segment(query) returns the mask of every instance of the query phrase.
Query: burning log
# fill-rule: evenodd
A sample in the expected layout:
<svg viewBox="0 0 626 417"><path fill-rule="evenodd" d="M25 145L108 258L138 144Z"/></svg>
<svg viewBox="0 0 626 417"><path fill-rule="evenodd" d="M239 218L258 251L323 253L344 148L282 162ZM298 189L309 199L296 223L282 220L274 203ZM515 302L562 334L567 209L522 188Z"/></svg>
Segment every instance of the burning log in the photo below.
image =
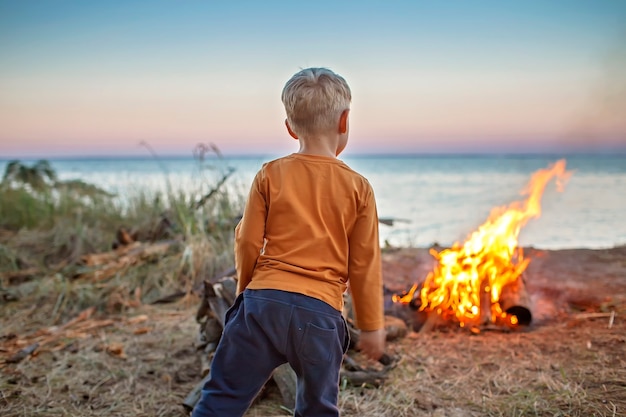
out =
<svg viewBox="0 0 626 417"><path fill-rule="evenodd" d="M467 326L473 333L479 333L481 329L509 329L520 326L529 326L532 320L532 315L530 305L530 298L527 292L523 277L521 274L515 281L504 286L500 294L497 305L493 305L485 284L481 285L480 300L477 311L479 312L475 321ZM422 333L430 331L442 325L453 321L449 312L444 315L432 309L422 308L420 293L423 287L416 284L408 291L392 297L393 303L391 310L397 312L394 314L403 317L415 331ZM494 317L493 311L501 310L500 314ZM462 322L461 327L467 327Z"/></svg>
<svg viewBox="0 0 626 417"><path fill-rule="evenodd" d="M527 292L523 276L521 274L516 281L503 287L500 297L500 305L503 311L509 315L516 317L518 325L530 325L532 318L530 307L530 298Z"/></svg>
<svg viewBox="0 0 626 417"><path fill-rule="evenodd" d="M440 315L434 313L430 313L425 315L425 319L421 324L419 329L419 333L424 333L428 332L432 330L442 323L442 320Z"/></svg>

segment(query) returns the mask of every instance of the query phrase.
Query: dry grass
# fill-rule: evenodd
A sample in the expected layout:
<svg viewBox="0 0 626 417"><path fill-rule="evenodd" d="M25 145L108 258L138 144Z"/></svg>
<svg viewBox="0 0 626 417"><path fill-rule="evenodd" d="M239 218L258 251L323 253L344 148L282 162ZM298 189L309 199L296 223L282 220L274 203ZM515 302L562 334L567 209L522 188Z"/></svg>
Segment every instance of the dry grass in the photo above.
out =
<svg viewBox="0 0 626 417"><path fill-rule="evenodd" d="M548 292L543 279L557 271L568 271L569 288L553 278L553 284L575 295L577 307L585 303L570 288L587 291L586 311L553 307L550 311L559 311L550 317L545 316L530 328L512 333L486 331L476 336L455 328L445 327L426 333L415 333L389 344L388 350L400 359L381 388L343 386L341 390L339 404L343 416L417 417L422 416L619 416L626 413L626 252L623 248L607 254L594 251L546 252L531 276L531 290ZM36 355L16 364L5 364L0 371L0 414L4 416L185 416L181 402L199 380L199 359L193 345L198 330L194 318L198 300L191 295L175 304L159 306L137 305L116 313L98 310L88 320L112 320L110 325L74 333L66 332L62 340L41 347ZM12 342L6 337L12 333L26 340L37 331L49 327L52 304L62 289L53 286L51 277L47 289L51 294L43 305L29 303L27 298L2 306L0 346L6 348ZM268 387L262 398L248 411L247 416L286 416L290 413L281 407L278 394ZM406 262L386 257L386 278L394 279L393 266ZM607 310L617 312L611 327L607 317L588 315ZM572 270L595 271L594 279L583 279ZM558 296L565 305L574 305L572 297ZM87 292L87 288L64 289L72 293ZM0 359L9 356L0 350Z"/></svg>
<svg viewBox="0 0 626 417"><path fill-rule="evenodd" d="M414 395L403 391L402 398L411 398L405 407L393 405L384 414L362 409L362 415L408 416L427 415L504 416L548 415L611 416L615 410L626 410L626 360L624 354L626 327L622 319L619 327L607 328L607 320L585 321L572 328L566 323L556 323L522 333L486 333L474 335L456 331L415 335L404 340L396 346L403 359L396 373L394 383L387 386L394 393L394 387L413 385Z"/></svg>
<svg viewBox="0 0 626 417"><path fill-rule="evenodd" d="M5 416L102 416L157 415L162 416L181 415L180 399L196 380L196 356L192 344L196 328L189 310L180 307L171 309L153 309L145 306L129 315L147 314L148 320L130 326L122 317L114 317L115 325L98 329L88 337L71 340L61 350L41 348L36 356L15 365L4 367L0 387L0 409Z"/></svg>
<svg viewBox="0 0 626 417"><path fill-rule="evenodd" d="M549 324L521 333L485 332L475 336L456 329L444 329L424 334L413 333L388 347L400 360L384 385L378 389L365 387L344 387L339 397L342 416L622 416L626 409L626 322L620 316L609 330L606 318L571 320ZM107 316L115 321L114 325L98 329L87 338L71 340L60 350L42 348L36 355L18 364L4 366L0 382L0 410L3 416L183 416L182 400L199 380L199 361L193 345L198 325L194 322L195 300L188 299L173 306L155 308L143 306L123 316ZM267 398L263 399L248 412L248 416L290 415L279 404L277 396L270 391ZM141 315L148 318L135 323L127 318Z"/></svg>

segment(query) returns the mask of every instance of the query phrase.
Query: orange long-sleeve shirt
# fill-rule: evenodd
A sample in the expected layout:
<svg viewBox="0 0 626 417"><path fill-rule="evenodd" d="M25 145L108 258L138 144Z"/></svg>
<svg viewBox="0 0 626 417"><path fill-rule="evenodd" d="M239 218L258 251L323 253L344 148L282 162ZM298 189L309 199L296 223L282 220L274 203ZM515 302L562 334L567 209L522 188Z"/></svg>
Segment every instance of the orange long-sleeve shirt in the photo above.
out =
<svg viewBox="0 0 626 417"><path fill-rule="evenodd" d="M341 161L331 157L300 154L293 154L265 164L257 174L252 184L243 217L235 231L235 257L238 280L238 292L248 289L275 289L299 293L319 299L341 311L343 306L343 295L349 283L357 326L364 331L378 330L384 327L381 257L379 243L377 210L373 191L368 181Z"/></svg>

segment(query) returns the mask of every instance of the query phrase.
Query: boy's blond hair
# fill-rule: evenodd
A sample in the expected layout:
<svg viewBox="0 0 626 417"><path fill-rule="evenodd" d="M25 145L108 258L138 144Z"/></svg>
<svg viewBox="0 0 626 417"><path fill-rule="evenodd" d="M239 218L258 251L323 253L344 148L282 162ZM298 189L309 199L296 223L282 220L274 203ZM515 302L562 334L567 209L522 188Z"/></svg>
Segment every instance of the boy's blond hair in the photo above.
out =
<svg viewBox="0 0 626 417"><path fill-rule="evenodd" d="M287 119L291 129L299 136L306 136L324 133L337 129L339 119L342 112L350 108L351 96L351 90L343 77L326 68L307 68L296 73L285 85L282 92L281 98L286 110Z"/></svg>

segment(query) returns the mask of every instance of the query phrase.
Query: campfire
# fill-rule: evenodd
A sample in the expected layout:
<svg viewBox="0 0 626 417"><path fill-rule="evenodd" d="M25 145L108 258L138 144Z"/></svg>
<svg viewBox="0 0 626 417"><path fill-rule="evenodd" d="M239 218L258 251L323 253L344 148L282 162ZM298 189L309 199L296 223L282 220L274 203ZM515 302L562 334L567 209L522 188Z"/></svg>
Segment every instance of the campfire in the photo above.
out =
<svg viewBox="0 0 626 417"><path fill-rule="evenodd" d="M559 191L572 173L565 170L566 160L560 160L547 168L535 172L522 194L527 196L525 200L514 202L508 206L495 208L490 214L487 220L462 243L456 242L452 247L439 251L431 249L430 254L438 261L421 285L416 284L404 294L393 296L393 302L407 304L428 314L428 320L437 319L455 323L476 333L485 325L493 325L511 328L530 324L532 318L524 283L523 274L531 260L524 257L523 249L518 246L518 236L522 227L532 218L539 218L541 211L540 200L547 184L555 177Z"/></svg>

